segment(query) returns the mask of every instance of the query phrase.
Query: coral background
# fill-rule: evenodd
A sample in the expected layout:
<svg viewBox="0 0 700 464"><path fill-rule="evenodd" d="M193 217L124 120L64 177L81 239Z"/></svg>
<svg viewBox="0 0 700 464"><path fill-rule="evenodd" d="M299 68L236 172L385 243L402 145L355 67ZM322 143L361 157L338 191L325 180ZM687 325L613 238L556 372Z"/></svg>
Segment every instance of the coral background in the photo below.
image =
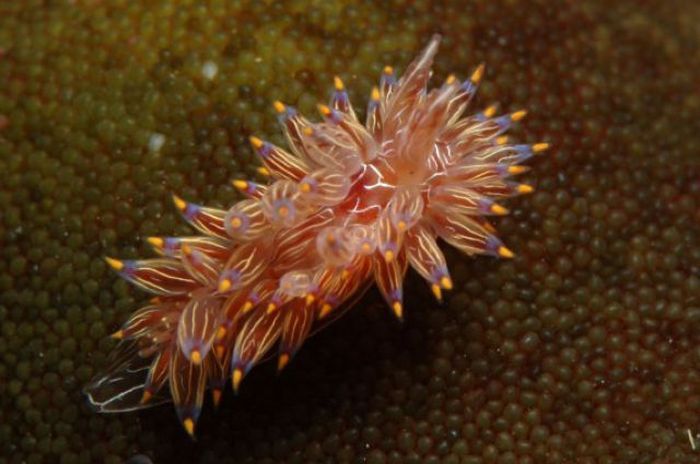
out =
<svg viewBox="0 0 700 464"><path fill-rule="evenodd" d="M700 434L700 33L700 3L693 1L336 1L56 1L0 1L0 462L118 462L142 452L156 462L579 463L699 463L700 437L694 450L687 434ZM497 223L502 238L518 256L510 262L448 254L456 288L441 307L415 275L409 276L404 324L398 324L373 291L350 314L310 341L279 377L270 363L252 371L238 398L228 391L218 412L207 404L194 442L188 439L169 405L131 414L100 416L90 412L79 390L102 365L113 343L107 336L147 297L117 279L102 260L104 255L132 258L149 254L143 237L187 233L168 197L173 190L190 201L224 207L238 198L228 179L255 175L255 163L246 138L252 133L282 144L271 103L276 98L309 111L329 94L334 73L342 76L356 106L362 107L384 64L395 64L399 72L435 31L446 35L435 66L438 83L452 70L463 78L482 60L488 69L476 108L499 100L505 112L527 107L529 113L516 137L526 142L550 141L552 148L525 178L538 192L507 204L513 213Z"/></svg>

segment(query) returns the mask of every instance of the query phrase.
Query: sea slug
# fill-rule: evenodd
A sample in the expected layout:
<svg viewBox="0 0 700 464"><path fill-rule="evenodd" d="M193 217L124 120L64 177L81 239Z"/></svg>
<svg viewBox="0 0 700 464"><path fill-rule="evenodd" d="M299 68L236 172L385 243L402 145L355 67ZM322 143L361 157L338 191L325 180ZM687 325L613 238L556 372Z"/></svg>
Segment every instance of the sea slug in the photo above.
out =
<svg viewBox="0 0 700 464"><path fill-rule="evenodd" d="M238 179L233 184L247 197L226 211L192 204L174 195L175 206L200 235L188 237L148 238L159 258L131 261L107 258L107 262L122 277L156 296L149 305L136 311L113 336L120 341L108 370L94 379L86 390L92 406L103 412L131 410L172 399L185 430L192 435L208 387L216 404L229 377L236 391L245 375L277 344L279 369L284 368L312 331L333 318L374 281L396 317L403 318L402 281L409 265L427 281L437 299L453 286L438 238L469 255L482 254L505 258L514 257L485 218L509 213L497 200L533 191L532 186L511 180L528 169L521 164L549 147L546 143L514 144L503 134L526 114L524 110L497 116L495 105L467 117L462 117L483 76L485 67L481 65L463 82L451 74L439 88L426 89L440 38L436 35L398 80L391 66L384 69L378 86L372 89L364 125L359 122L340 77L335 79L331 103L318 105L322 121L313 123L282 102L273 103L289 146L289 151L252 136L250 142L263 163L259 171L271 180L265 185ZM171 395L162 392L167 383Z"/></svg>

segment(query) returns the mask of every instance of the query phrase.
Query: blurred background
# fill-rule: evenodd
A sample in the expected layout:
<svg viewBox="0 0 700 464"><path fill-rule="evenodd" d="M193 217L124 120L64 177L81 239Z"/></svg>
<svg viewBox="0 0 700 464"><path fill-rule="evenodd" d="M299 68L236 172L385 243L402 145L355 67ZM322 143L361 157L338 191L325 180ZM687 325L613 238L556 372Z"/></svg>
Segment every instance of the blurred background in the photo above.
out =
<svg viewBox="0 0 700 464"><path fill-rule="evenodd" d="M139 453L155 462L275 463L282 462L441 463L692 463L700 461L700 30L700 3L692 1L578 0L332 1L328 0L258 1L0 0L0 463L119 463ZM246 138L252 134L283 144L271 104L276 98L314 115L316 103L328 99L334 74L342 77L356 107L362 109L383 65L394 65L399 73L435 31L445 35L435 66L435 83L453 72L465 79L480 61L488 67L474 112L498 100L504 112L527 108L528 116L513 136L527 143L546 141L553 145L526 176L537 192L509 203L512 214L496 223L502 238L518 256L509 262L448 253L456 289L438 306L423 283L409 274L404 324L399 324L372 291L353 310L309 342L280 376L270 363L253 370L236 398L229 390L216 412L208 400L194 442L187 437L170 405L121 415L96 415L89 410L80 390L103 365L114 342L107 337L148 297L110 273L102 257L151 256L144 237L188 233L169 198L172 191L194 202L225 208L239 198L228 180L255 176L256 164Z"/></svg>

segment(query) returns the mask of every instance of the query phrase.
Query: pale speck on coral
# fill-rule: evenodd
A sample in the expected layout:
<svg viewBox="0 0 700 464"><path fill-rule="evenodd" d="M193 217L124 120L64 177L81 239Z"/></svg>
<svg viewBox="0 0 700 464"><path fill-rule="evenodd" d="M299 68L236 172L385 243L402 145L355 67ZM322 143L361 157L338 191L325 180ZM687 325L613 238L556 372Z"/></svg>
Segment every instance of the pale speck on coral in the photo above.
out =
<svg viewBox="0 0 700 464"><path fill-rule="evenodd" d="M214 79L218 73L218 66L215 62L211 61L206 61L202 67L202 75L205 79L210 80Z"/></svg>
<svg viewBox="0 0 700 464"><path fill-rule="evenodd" d="M149 138L148 145L149 150L154 153L158 153L161 149L165 143L166 138L163 134L157 133L152 133Z"/></svg>

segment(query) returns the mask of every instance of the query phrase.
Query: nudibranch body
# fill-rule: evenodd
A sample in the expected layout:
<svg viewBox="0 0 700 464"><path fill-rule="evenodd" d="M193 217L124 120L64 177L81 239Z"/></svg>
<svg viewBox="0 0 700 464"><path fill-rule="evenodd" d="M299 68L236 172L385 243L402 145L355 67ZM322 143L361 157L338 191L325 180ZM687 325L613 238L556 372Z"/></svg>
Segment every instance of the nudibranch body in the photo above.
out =
<svg viewBox="0 0 700 464"><path fill-rule="evenodd" d="M322 121L313 123L280 101L274 104L289 146L289 151L252 136L251 145L262 161L261 172L272 180L265 185L238 179L232 183L247 197L226 211L196 205L174 196L176 207L201 236L147 239L160 258L125 262L108 257L107 261L124 279L157 296L149 305L135 312L112 337L120 340L112 365L86 388L91 402L100 411L125 411L168 400L163 391L166 384L184 428L192 435L208 387L216 404L229 377L236 391L245 375L277 344L279 369L284 368L311 332L334 316L374 281L396 317L403 318L402 281L409 265L428 282L437 299L453 286L438 237L465 253L509 258L514 255L497 237L486 217L509 213L497 200L533 191L531 186L511 180L528 169L520 164L547 148L547 144L511 145L503 133L526 114L522 111L496 116L494 106L471 116L462 117L482 78L483 64L463 83L452 75L438 88L426 90L440 38L436 35L399 80L390 66L384 69L379 85L372 90L364 125L359 122L339 77L329 105L319 105Z"/></svg>

